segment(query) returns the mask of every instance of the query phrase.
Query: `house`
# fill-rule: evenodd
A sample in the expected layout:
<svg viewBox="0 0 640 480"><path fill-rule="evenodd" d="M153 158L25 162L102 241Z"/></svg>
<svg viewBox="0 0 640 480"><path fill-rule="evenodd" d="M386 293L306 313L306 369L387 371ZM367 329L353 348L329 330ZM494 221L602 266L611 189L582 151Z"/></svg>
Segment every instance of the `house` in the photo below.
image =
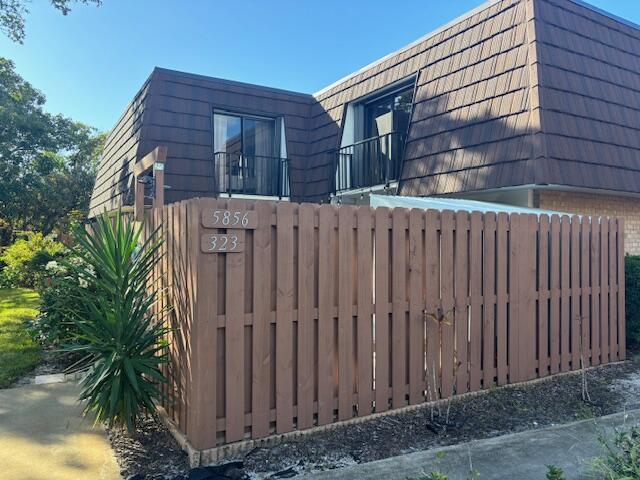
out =
<svg viewBox="0 0 640 480"><path fill-rule="evenodd" d="M593 215L617 215L626 219L626 250L640 255L640 27L577 0L492 0L437 30L312 95L156 68L125 111L108 138L91 201L91 214L133 203L133 165L157 146L167 146L165 175L167 203L198 196L242 195L310 202L362 202L372 192L411 196L448 196Z"/></svg>

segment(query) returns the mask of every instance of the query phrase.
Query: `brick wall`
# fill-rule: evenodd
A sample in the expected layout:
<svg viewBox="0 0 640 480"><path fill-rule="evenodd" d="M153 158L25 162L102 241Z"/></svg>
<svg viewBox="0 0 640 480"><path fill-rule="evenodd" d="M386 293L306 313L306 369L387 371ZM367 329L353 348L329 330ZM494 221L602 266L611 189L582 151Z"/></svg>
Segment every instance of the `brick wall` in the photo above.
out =
<svg viewBox="0 0 640 480"><path fill-rule="evenodd" d="M625 252L634 255L640 255L640 198L599 194L550 190L541 190L536 192L536 203L538 208L578 214L623 217L625 222Z"/></svg>

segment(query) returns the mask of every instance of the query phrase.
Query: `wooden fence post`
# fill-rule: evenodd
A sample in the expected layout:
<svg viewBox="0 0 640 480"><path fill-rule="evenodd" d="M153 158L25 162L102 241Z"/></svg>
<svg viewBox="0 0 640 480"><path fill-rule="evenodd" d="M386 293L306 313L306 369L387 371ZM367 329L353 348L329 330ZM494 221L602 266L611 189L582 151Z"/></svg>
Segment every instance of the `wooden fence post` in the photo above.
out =
<svg viewBox="0 0 640 480"><path fill-rule="evenodd" d="M164 206L164 169L167 153L167 147L162 146L158 146L134 165L133 172L135 192L134 215L135 221L144 221L144 184L138 180L152 168L155 181L154 209Z"/></svg>

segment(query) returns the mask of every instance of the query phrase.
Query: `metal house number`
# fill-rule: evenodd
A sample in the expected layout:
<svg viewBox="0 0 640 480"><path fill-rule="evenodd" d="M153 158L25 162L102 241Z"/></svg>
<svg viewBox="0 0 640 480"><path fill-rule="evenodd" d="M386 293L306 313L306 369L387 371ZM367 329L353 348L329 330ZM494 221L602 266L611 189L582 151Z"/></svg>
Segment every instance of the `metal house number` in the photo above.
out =
<svg viewBox="0 0 640 480"><path fill-rule="evenodd" d="M204 253L229 253L242 252L244 249L244 234L240 231L232 233L218 234L203 234L201 238L201 248Z"/></svg>
<svg viewBox="0 0 640 480"><path fill-rule="evenodd" d="M202 225L206 228L218 228L241 229L255 229L257 226L257 216L255 211L247 210L205 209L202 213Z"/></svg>

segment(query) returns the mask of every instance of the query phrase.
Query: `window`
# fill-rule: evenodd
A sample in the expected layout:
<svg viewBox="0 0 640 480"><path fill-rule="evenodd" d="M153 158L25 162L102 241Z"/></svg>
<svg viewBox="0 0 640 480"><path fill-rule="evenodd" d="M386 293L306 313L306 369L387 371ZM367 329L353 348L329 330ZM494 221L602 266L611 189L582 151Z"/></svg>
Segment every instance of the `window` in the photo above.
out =
<svg viewBox="0 0 640 480"><path fill-rule="evenodd" d="M405 88L377 99L371 101L364 104L364 120L363 139L382 136L393 133L405 134L408 129L411 111L413 94L413 87L405 87Z"/></svg>
<svg viewBox="0 0 640 480"><path fill-rule="evenodd" d="M214 113L214 151L217 153L240 154L248 156L276 157L276 152L276 119L253 117L222 113Z"/></svg>
<svg viewBox="0 0 640 480"><path fill-rule="evenodd" d="M386 187L399 179L406 136L408 131L413 101L414 79L410 83L405 82L400 86L396 86L375 96L371 96L348 106L345 118L341 146L337 154L337 164L335 182L335 192L341 192L357 189Z"/></svg>
<svg viewBox="0 0 640 480"><path fill-rule="evenodd" d="M284 151L284 138L281 118L271 118L220 111L215 111L213 116L214 132L214 143L215 187L216 193L220 193L277 196L288 196L288 174Z"/></svg>

